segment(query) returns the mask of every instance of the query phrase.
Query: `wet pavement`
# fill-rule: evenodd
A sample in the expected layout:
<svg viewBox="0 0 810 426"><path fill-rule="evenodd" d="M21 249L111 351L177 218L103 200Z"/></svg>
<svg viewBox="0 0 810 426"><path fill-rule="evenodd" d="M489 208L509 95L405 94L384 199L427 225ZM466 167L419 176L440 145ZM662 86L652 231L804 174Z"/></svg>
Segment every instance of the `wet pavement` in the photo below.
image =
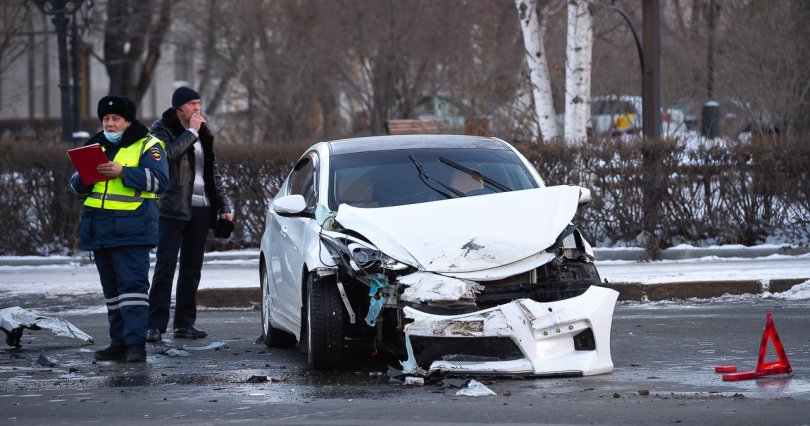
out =
<svg viewBox="0 0 810 426"><path fill-rule="evenodd" d="M148 363L93 362L92 352L107 345L105 314L65 315L68 320L97 339L95 344L83 345L79 341L56 337L46 330L25 332L20 350L3 346L0 350L0 421L24 424L94 423L115 418L117 423L141 423L150 419L184 423L272 422L283 424L312 424L519 423L551 422L564 423L622 423L639 424L679 422L711 424L732 423L806 424L806 405L810 397L810 337L805 328L810 309L806 302L743 300L725 303L619 304L614 318L612 348L615 370L610 374L586 377L527 378L475 377L498 396L474 398L455 395L463 381L446 378L421 386L406 386L389 378L383 358L358 351L352 356L353 362L342 372L320 373L307 371L305 357L295 349L269 349L255 342L259 334L259 311L207 310L199 312L197 325L210 332L209 338L194 340L166 338L162 344L148 344ZM740 371L754 369L767 311L771 312L793 369L793 374L739 382L725 382L712 370L715 365L737 365ZM165 350L183 348L191 355L186 357L161 355ZM771 347L768 360L776 360Z"/></svg>

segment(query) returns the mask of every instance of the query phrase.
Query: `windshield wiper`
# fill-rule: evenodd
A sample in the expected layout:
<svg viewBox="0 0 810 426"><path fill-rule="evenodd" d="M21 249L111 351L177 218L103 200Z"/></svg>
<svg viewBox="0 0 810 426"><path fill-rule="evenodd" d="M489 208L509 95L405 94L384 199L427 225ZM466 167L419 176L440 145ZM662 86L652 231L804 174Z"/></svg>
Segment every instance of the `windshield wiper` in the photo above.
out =
<svg viewBox="0 0 810 426"><path fill-rule="evenodd" d="M432 189L447 198L465 197L465 194L458 190L430 177L430 176L426 171L421 163L417 160L413 154L409 154L409 158L415 165L419 173L420 178L426 186ZM430 184L428 180L435 182L454 194L454 196Z"/></svg>
<svg viewBox="0 0 810 426"><path fill-rule="evenodd" d="M443 157L439 157L439 161L449 166L468 174L475 179L498 189L502 192L507 192L512 190L505 185L497 181L482 174L477 170L469 168L453 161Z"/></svg>

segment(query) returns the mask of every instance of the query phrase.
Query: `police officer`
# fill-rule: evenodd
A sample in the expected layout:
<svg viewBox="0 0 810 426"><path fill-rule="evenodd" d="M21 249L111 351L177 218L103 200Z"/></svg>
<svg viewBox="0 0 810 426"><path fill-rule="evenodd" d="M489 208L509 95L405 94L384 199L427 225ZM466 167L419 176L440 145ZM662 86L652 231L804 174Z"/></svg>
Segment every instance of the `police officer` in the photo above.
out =
<svg viewBox="0 0 810 426"><path fill-rule="evenodd" d="M146 362L145 342L149 311L148 295L149 285L150 251L158 242L158 212L157 195L165 191L168 181L168 166L162 141L150 135L147 128L136 119L136 105L129 98L121 96L106 96L99 100L97 112L104 130L89 139L85 145L99 143L108 160L97 167L98 173L108 179L86 186L75 172L71 177L69 186L72 193L85 199L81 216L80 249L93 251L108 311L110 346L93 353L96 360L125 360L129 362Z"/></svg>

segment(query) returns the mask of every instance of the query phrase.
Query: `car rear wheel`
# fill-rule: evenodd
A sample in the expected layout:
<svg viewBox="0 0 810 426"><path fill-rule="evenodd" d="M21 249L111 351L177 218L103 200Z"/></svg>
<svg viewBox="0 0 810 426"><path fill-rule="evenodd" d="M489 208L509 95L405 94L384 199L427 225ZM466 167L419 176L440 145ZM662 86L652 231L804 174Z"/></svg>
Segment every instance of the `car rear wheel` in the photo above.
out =
<svg viewBox="0 0 810 426"><path fill-rule="evenodd" d="M290 347L294 346L296 342L295 337L291 334L275 328L270 324L270 315L272 307L272 299L269 290L269 280L263 263L260 267L260 276L262 300L262 335L261 339L265 344L269 348L277 347L282 348Z"/></svg>
<svg viewBox="0 0 810 426"><path fill-rule="evenodd" d="M306 308L307 318L306 332L308 365L312 370L331 370L340 368L343 363L344 346L343 313L343 306L336 284L329 280L321 280L311 274L307 281L307 304Z"/></svg>

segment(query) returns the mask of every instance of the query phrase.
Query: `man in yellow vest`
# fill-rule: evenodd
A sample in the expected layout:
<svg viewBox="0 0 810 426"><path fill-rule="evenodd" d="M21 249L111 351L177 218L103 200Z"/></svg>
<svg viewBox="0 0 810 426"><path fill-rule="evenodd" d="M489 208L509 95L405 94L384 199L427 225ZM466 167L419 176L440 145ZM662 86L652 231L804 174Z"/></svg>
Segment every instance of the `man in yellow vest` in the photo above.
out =
<svg viewBox="0 0 810 426"><path fill-rule="evenodd" d="M70 177L70 192L85 199L81 216L80 249L93 251L108 311L110 346L94 353L95 360L125 360L129 362L146 362L145 344L149 311L148 294L149 286L150 250L158 243L158 194L165 192L168 182L168 166L162 141L150 135L147 128L136 119L136 106L130 98L119 96L106 96L99 101L97 111L104 130L89 139L84 145L98 143L109 160L97 167L98 173L108 179L85 186L76 172Z"/></svg>

